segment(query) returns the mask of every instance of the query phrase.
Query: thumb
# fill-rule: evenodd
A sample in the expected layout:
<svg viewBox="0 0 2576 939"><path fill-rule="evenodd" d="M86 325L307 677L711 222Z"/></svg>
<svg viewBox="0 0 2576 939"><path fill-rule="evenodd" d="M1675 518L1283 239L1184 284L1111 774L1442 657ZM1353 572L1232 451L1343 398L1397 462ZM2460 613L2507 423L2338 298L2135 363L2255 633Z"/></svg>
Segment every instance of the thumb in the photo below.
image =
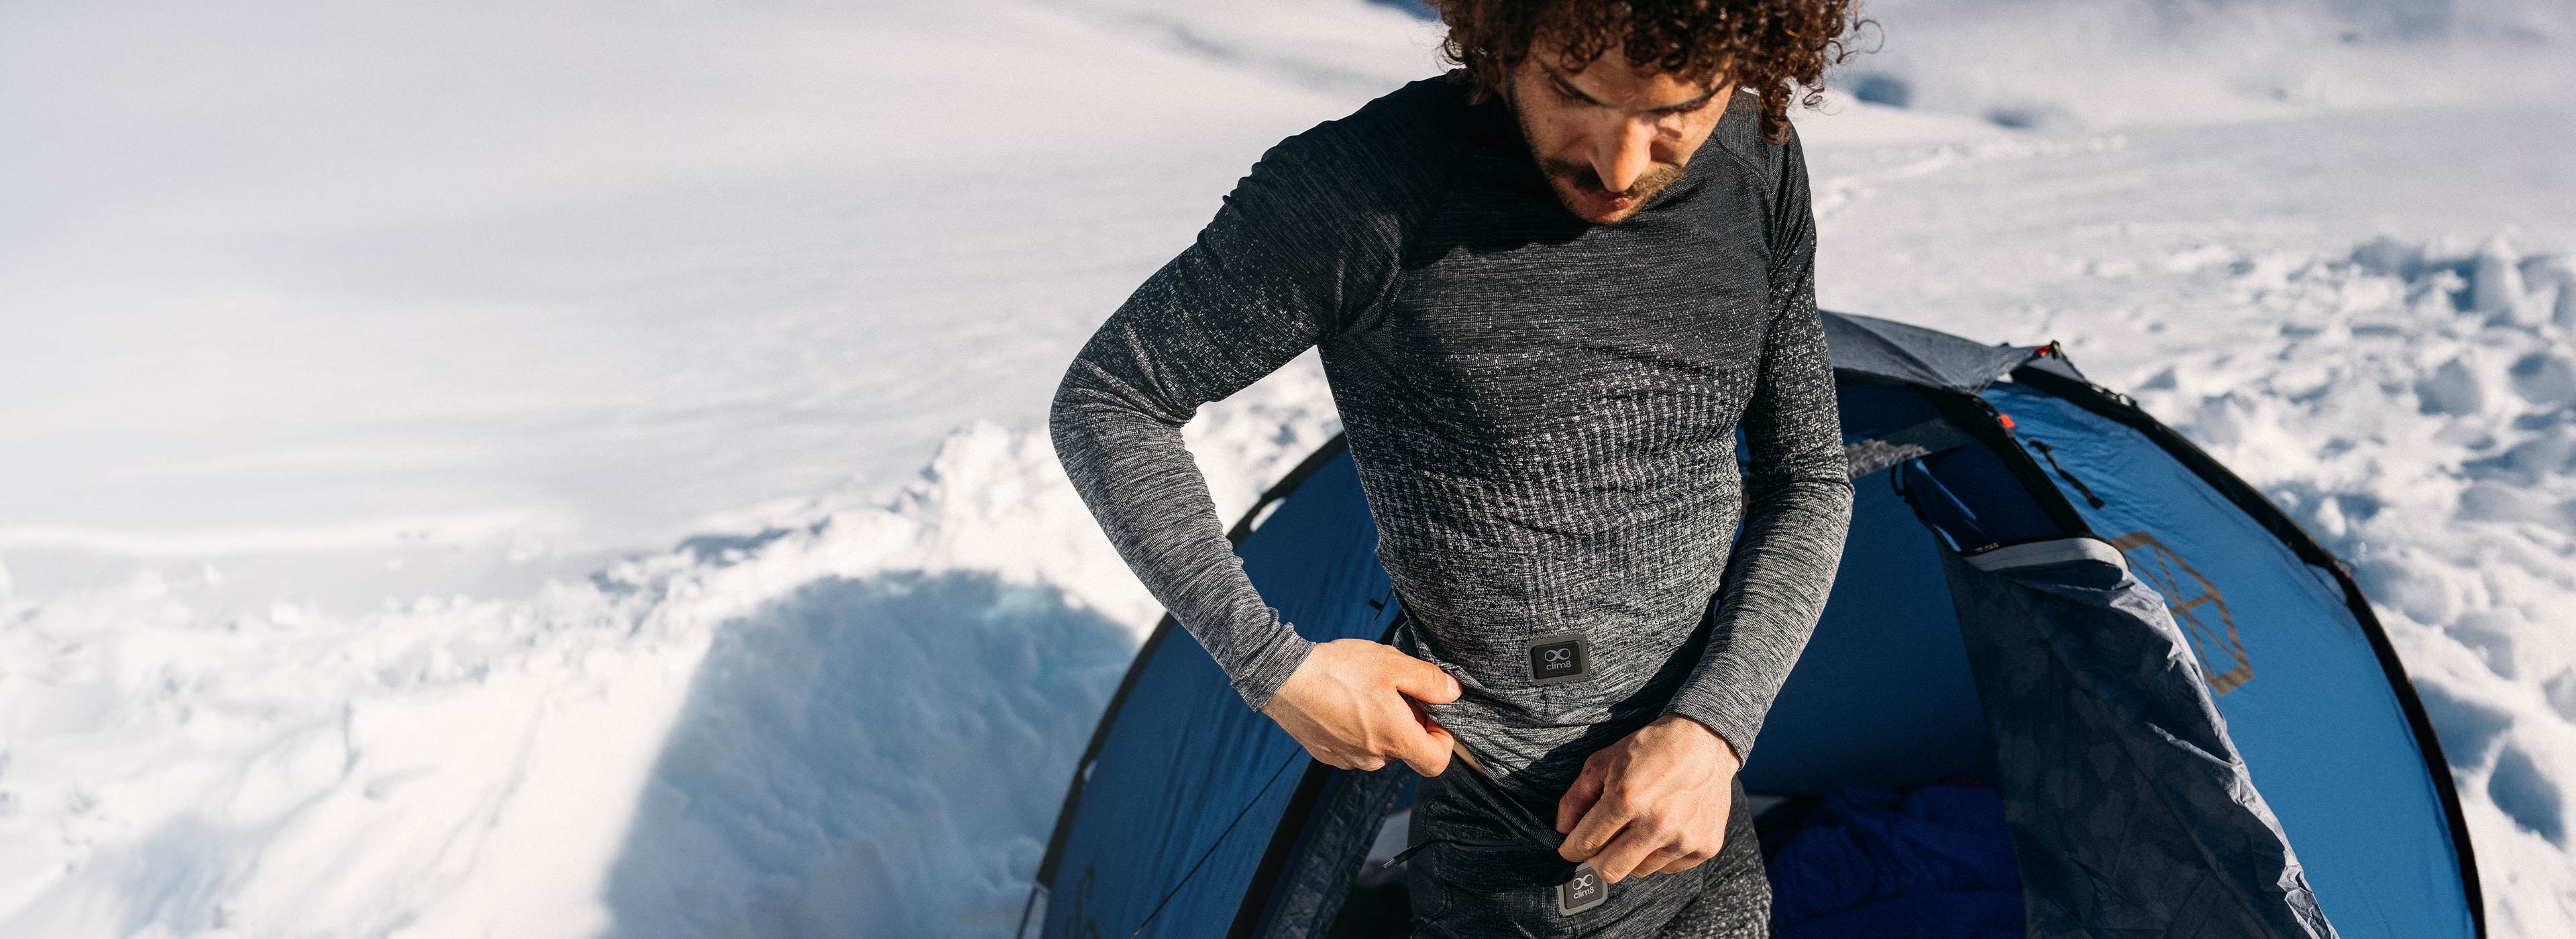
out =
<svg viewBox="0 0 2576 939"><path fill-rule="evenodd" d="M1400 671L1391 682L1396 690L1408 696L1429 703L1444 703L1455 701L1462 693L1455 678L1434 664L1418 659L1412 659L1413 664Z"/></svg>
<svg viewBox="0 0 2576 939"><path fill-rule="evenodd" d="M1437 776L1444 772L1450 760L1454 744L1451 733L1436 723L1429 723L1417 737L1402 759L1417 773L1423 776Z"/></svg>

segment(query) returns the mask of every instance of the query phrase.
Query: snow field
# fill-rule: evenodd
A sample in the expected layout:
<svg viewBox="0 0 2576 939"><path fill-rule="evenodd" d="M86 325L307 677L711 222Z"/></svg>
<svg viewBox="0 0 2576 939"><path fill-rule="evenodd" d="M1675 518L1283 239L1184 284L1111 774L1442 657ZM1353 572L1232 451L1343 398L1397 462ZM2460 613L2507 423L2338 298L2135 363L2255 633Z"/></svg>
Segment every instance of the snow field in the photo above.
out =
<svg viewBox="0 0 2576 939"><path fill-rule="evenodd" d="M1075 759L1159 607L1125 571L1039 436L980 421L950 438L917 479L886 499L834 493L772 511L741 532L710 532L517 602L423 596L400 608L342 620L284 605L237 615L173 601L169 576L148 568L116 586L40 599L0 593L0 843L0 935L999 935L1013 928ZM1208 465L1220 511L1236 514L1337 428L1312 357L1207 413L1185 435Z"/></svg>

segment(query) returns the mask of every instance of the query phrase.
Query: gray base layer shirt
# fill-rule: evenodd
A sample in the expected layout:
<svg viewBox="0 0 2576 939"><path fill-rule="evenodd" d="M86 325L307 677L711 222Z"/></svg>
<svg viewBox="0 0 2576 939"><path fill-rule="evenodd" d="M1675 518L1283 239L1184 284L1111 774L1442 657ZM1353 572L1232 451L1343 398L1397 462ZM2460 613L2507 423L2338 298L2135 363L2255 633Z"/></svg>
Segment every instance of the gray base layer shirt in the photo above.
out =
<svg viewBox="0 0 2576 939"><path fill-rule="evenodd" d="M1460 71L1414 82L1269 148L1188 247L1140 285L1081 348L1052 402L1051 438L1072 482L1136 576L1216 659L1245 703L1259 709L1313 649L1250 584L1180 430L1201 404L1225 398L1317 346L1380 540L1376 551L1409 615L1395 645L1455 675L1463 696L1424 709L1462 741L1512 795L1549 814L1588 756L1666 712L1701 720L1747 758L1766 710L1814 627L1838 563L1851 505L1829 362L1813 297L1814 223L1800 144L1762 141L1755 97L1739 89L1681 176L1619 224L1593 225L1557 201L1504 102L1469 103ZM1750 466L1736 460L1740 427Z"/></svg>

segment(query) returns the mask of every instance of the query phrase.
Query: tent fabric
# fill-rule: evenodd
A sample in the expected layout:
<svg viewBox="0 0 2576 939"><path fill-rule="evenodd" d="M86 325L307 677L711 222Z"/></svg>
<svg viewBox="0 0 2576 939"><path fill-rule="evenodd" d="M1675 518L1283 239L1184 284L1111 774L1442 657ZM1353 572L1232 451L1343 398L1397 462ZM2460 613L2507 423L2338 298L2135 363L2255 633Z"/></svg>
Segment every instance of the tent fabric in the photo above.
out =
<svg viewBox="0 0 2576 939"><path fill-rule="evenodd" d="M1809 793L1855 784L1895 787L1918 785L1948 775L1979 775L1988 750L1984 720L1941 567L1942 547L1881 475L1857 481L1853 514L1839 569L1868 575L1838 577L1812 635L1768 711L1752 751L1760 755L1741 770L1748 790L1769 793Z"/></svg>
<svg viewBox="0 0 2576 939"><path fill-rule="evenodd" d="M1406 763L1393 761L1376 771L1332 771L1311 816L1316 821L1302 830L1288 853L1289 863L1259 917L1264 934L1277 936L1323 936L1348 897L1360 870L1349 860L1365 856L1377 833L1377 824L1393 810L1419 777Z"/></svg>
<svg viewBox="0 0 2576 939"><path fill-rule="evenodd" d="M2427 767L2396 692L2331 572L2310 565L2201 477L2135 430L2027 384L1998 383L1984 397L2013 420L2019 440L2044 445L2067 476L2049 473L2092 529L2111 541L2183 616L2203 672L2224 691L2214 697L2232 740L2297 851L2324 910L2349 936L2473 936L2476 928L2438 778ZM2105 503L2093 507L2066 477L2079 481Z"/></svg>
<svg viewBox="0 0 2576 939"><path fill-rule="evenodd" d="M2465 831L2437 745L2383 635L2336 562L2212 460L2087 382L2050 347L1990 346L1890 321L1826 312L1846 441L1861 490L1838 581L1813 639L1776 699L1743 780L1757 792L1818 792L1849 785L1909 786L1957 772L1992 781L2002 796L2022 893L1954 897L1953 926L1985 913L2027 915L2031 936L2202 934L2357 939L2468 939L2484 935ZM1344 902L1382 818L1400 803L1413 777L1400 762L1370 774L1317 764L1268 718L1244 708L1206 652L1166 616L1112 701L1071 783L1022 920L1021 936L1305 937L1383 933ZM1382 638L1399 611L1375 555L1376 527L1338 437L1277 485L1231 532L1251 580L1309 639ZM1929 916L1944 899L1891 900Z"/></svg>
<svg viewBox="0 0 2576 939"><path fill-rule="evenodd" d="M2021 895L2014 889L1961 889L1908 894L1779 928L1775 939L2022 939L2026 936Z"/></svg>
<svg viewBox="0 0 2576 939"><path fill-rule="evenodd" d="M1884 939L1891 936L1929 939L2019 939L2026 934L2018 871L1999 795L1985 786L1937 783L1902 789L1873 786L1847 786L1826 791L1766 863L1780 939Z"/></svg>
<svg viewBox="0 0 2576 939"><path fill-rule="evenodd" d="M1856 479L1899 464L1907 460L1933 455L1972 442L1973 438L1945 421L1936 418L1880 436L1867 438L1844 445L1850 476Z"/></svg>
<svg viewBox="0 0 2576 939"><path fill-rule="evenodd" d="M2033 936L2138 935L2335 938L2285 834L2255 786L2201 680L2196 658L2158 595L2112 555L2072 550L2031 554L2027 563L1982 569L1951 553L1943 556L1994 745Z"/></svg>
<svg viewBox="0 0 2576 939"><path fill-rule="evenodd" d="M1071 815L1041 879L1051 885L1043 917L1045 936L1225 936L1312 759L1267 717L1220 693L1229 686L1213 659L1185 633L1166 626L1140 658L1132 684L1113 704L1093 753L1076 772L1080 787L1069 799ZM1375 529L1345 449L1312 468L1264 522L1236 543L1247 573L1272 603L1310 639L1382 638L1394 612L1388 580L1374 558Z"/></svg>
<svg viewBox="0 0 2576 939"><path fill-rule="evenodd" d="M1983 345L1957 336L1889 320L1854 314L1825 311L1821 313L1832 364L1839 371L1971 394L1982 389L2034 355L2046 346Z"/></svg>

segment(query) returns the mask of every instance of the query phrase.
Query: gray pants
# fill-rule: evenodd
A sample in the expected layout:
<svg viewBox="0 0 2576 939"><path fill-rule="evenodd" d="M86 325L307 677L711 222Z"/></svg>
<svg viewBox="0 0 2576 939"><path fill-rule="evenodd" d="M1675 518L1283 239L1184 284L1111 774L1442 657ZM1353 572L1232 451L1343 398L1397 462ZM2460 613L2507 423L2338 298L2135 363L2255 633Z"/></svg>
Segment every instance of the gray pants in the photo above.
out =
<svg viewBox="0 0 2576 939"><path fill-rule="evenodd" d="M1564 836L1477 770L1454 758L1444 773L1420 780L1410 824L1406 877L1415 939L1488 939L1492 937L1548 937L1552 939L1759 939L1770 935L1770 893L1750 812L1740 779L1733 784L1726 839L1717 856L1685 872L1626 878L1617 883L1568 891L1564 885L1590 871L1556 855ZM1590 889L1606 890L1607 896L1592 906ZM1569 896L1577 910L1563 912Z"/></svg>

